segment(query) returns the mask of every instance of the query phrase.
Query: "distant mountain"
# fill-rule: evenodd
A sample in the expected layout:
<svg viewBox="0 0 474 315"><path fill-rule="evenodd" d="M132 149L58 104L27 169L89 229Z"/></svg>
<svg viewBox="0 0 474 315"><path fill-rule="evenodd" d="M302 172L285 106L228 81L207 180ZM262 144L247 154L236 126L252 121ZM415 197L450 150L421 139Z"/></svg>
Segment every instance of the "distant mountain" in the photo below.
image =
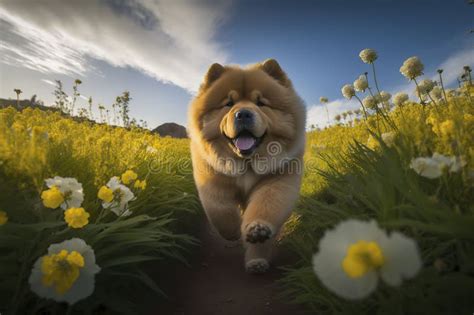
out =
<svg viewBox="0 0 474 315"><path fill-rule="evenodd" d="M152 130L152 132L156 133L163 137L168 136L175 138L187 138L187 134L186 129L184 126L174 123L170 122L172 123L165 123Z"/></svg>

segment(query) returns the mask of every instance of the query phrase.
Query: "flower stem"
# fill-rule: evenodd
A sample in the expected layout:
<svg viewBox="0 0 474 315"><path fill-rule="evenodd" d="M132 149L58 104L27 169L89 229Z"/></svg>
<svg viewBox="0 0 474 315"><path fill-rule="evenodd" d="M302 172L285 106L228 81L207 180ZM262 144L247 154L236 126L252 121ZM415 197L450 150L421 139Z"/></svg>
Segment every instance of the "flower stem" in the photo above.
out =
<svg viewBox="0 0 474 315"><path fill-rule="evenodd" d="M448 106L446 92L444 87L441 71L442 71L441 69L439 73L440 83L442 90L446 106L447 104Z"/></svg>
<svg viewBox="0 0 474 315"><path fill-rule="evenodd" d="M428 92L427 94L428 96L431 101L433 102L434 106L435 109L439 116L440 115L441 117L441 114L437 106L437 104L430 94Z"/></svg>
<svg viewBox="0 0 474 315"><path fill-rule="evenodd" d="M378 85L378 82L376 77L376 73L375 66L374 62L371 63L373 72L374 80L377 91L380 97L380 89ZM382 102L384 109L387 110L389 109L389 104L385 102Z"/></svg>
<svg viewBox="0 0 474 315"><path fill-rule="evenodd" d="M328 109L327 104L325 104L325 108L327 113L327 117L328 127L330 125L330 121Z"/></svg>
<svg viewBox="0 0 474 315"><path fill-rule="evenodd" d="M357 95L354 95L354 97L358 100L362 107L365 119L366 121L367 119L367 114L366 109L364 105L360 99Z"/></svg>
<svg viewBox="0 0 474 315"><path fill-rule="evenodd" d="M374 62L371 63L372 67L373 73L375 85L378 93L380 94L380 91L377 80L376 75L375 67Z"/></svg>
<svg viewBox="0 0 474 315"><path fill-rule="evenodd" d="M423 99L422 98L418 83L416 79L417 78L413 78L413 80L415 83L417 89L416 89L418 97L419 97L421 105L424 105L425 104Z"/></svg>

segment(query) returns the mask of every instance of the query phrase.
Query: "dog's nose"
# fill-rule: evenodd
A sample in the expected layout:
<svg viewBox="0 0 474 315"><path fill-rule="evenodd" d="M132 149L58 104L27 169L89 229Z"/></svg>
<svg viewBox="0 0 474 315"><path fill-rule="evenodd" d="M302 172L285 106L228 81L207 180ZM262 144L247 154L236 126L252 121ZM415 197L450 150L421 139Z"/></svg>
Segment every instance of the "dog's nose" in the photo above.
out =
<svg viewBox="0 0 474 315"><path fill-rule="evenodd" d="M235 115L236 122L246 125L251 124L253 121L253 114L252 112L248 110L243 109L236 112Z"/></svg>

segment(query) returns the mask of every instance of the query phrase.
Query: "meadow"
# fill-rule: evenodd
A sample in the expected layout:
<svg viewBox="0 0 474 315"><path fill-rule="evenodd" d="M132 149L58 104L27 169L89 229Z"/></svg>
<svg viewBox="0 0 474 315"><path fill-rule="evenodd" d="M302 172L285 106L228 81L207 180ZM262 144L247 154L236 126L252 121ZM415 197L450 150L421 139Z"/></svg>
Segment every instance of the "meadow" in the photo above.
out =
<svg viewBox="0 0 474 315"><path fill-rule="evenodd" d="M342 89L343 96L360 100L361 108L335 117L337 124L308 132L304 179L300 198L294 214L287 224L279 245L298 256L298 262L285 268L284 276L280 281L282 298L290 302L302 304L313 314L455 314L471 313L474 306L471 295L474 290L474 153L472 143L474 136L474 90L470 77L470 67L465 69L463 86L451 91L445 89L441 81L419 80L423 70L421 60L407 60L400 71L413 83L418 100L413 102L404 93L392 96L369 83L372 78L365 74ZM55 112L28 108L20 111L11 107L0 110L0 250L3 254L0 258L0 313L18 313L113 312L130 314L137 312L140 295L165 295L159 281L147 274L146 262L158 260L163 268L178 262L186 263L187 254L200 244L193 236L192 223L202 212L194 187L187 139L162 138L124 119L122 127L109 125L104 117L99 123L66 115L63 108ZM376 52L368 50L360 58L375 71ZM350 224L366 227L355 234ZM354 242L358 236L360 242L347 246L347 238Z"/></svg>
<svg viewBox="0 0 474 315"><path fill-rule="evenodd" d="M0 231L0 247L3 254L0 260L0 295L2 312L17 313L39 313L46 310L62 315L68 307L55 301L65 301L63 295L52 289L38 294L51 299L40 299L32 290L31 278L33 263L46 254L50 245L73 239L82 239L91 248L100 271L91 283L94 294L85 300L88 292L79 294L79 302L73 297L74 309L89 312L106 309L116 312L136 313L137 301L130 301L135 295L129 291L145 292L152 295L165 296L160 287L139 267L145 262L155 260L169 262L185 261L185 253L199 242L188 234L192 227L188 228L199 208L192 180L191 165L181 158L188 155L188 141L160 137L138 128L125 128L74 120L58 112L27 109L20 112L10 107L0 110L0 168L2 223ZM54 274L48 288L60 289L61 274ZM67 215L60 207L63 201L75 209ZM49 188L44 181L50 177L57 181ZM103 187L113 188L115 196L99 193L109 190ZM122 183L113 187L111 178L116 176Z"/></svg>

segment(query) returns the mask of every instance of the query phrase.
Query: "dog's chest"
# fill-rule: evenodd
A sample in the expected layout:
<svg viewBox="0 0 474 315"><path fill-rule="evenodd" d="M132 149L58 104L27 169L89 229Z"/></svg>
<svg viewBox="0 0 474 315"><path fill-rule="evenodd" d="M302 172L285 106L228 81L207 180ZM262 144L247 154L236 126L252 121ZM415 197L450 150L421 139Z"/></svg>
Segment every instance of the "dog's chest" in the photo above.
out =
<svg viewBox="0 0 474 315"><path fill-rule="evenodd" d="M247 198L252 189L258 181L259 180L259 176L251 172L248 172L243 175L236 178L236 184L239 189L244 197Z"/></svg>

